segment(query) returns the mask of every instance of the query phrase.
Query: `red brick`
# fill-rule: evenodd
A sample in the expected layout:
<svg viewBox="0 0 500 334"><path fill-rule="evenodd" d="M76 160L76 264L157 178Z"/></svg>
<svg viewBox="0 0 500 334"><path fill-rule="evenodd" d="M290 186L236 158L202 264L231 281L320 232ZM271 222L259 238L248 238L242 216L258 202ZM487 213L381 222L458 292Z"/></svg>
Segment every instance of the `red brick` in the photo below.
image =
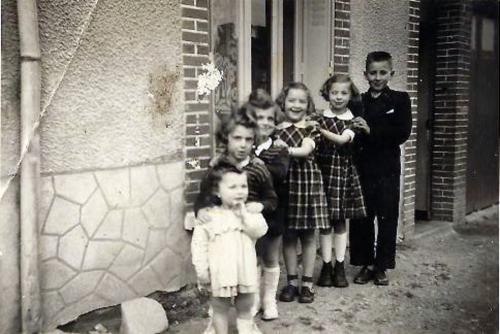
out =
<svg viewBox="0 0 500 334"><path fill-rule="evenodd" d="M191 111L208 111L209 109L209 104L203 103L193 103L189 104L186 104L186 110Z"/></svg>
<svg viewBox="0 0 500 334"><path fill-rule="evenodd" d="M188 32L182 32L182 40L187 41L199 43L208 43L208 34L204 33Z"/></svg>
<svg viewBox="0 0 500 334"><path fill-rule="evenodd" d="M182 52L185 53L190 54L194 54L195 52L195 46L192 44L183 44L182 48ZM184 64L187 65L189 64Z"/></svg>
<svg viewBox="0 0 500 334"><path fill-rule="evenodd" d="M208 32L208 22L205 22L197 21L196 25L196 29L199 31L206 32Z"/></svg>
<svg viewBox="0 0 500 334"><path fill-rule="evenodd" d="M183 19L182 22L182 27L183 29L194 30L195 28L195 22L193 20L189 20Z"/></svg>
<svg viewBox="0 0 500 334"><path fill-rule="evenodd" d="M208 8L208 1L206 0L196 0L196 6L199 7Z"/></svg>
<svg viewBox="0 0 500 334"><path fill-rule="evenodd" d="M185 68L184 71L184 77L193 78L196 76L196 70L193 68Z"/></svg>
<svg viewBox="0 0 500 334"><path fill-rule="evenodd" d="M202 126L203 125L198 125L194 126L186 126L186 136L195 135L201 135L210 133L210 127L206 125Z"/></svg>
<svg viewBox="0 0 500 334"><path fill-rule="evenodd" d="M191 18L208 20L208 10L189 8L182 8L182 17L186 17Z"/></svg>

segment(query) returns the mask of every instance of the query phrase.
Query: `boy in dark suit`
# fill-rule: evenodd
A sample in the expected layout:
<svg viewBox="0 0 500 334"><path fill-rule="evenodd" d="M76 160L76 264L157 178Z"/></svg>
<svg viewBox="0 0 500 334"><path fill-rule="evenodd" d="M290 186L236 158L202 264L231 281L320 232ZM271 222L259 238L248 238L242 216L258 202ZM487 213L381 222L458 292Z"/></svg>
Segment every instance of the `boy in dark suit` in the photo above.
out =
<svg viewBox="0 0 500 334"><path fill-rule="evenodd" d="M359 150L358 165L367 211L367 218L357 221L350 221L350 258L351 264L363 267L354 279L354 283L365 284L372 280L378 285L388 285L389 281L386 275L386 269L394 269L399 208L401 163L400 162L400 145L404 143L410 135L412 122L411 115L411 105L408 93L389 89L388 84L394 74L391 54L381 51L368 53L366 60L366 69L364 74L370 86L369 90L361 95L364 109L364 118L358 116L354 121L354 127L363 133L358 138ZM374 220L376 216L378 223L378 230L375 250L375 235Z"/></svg>

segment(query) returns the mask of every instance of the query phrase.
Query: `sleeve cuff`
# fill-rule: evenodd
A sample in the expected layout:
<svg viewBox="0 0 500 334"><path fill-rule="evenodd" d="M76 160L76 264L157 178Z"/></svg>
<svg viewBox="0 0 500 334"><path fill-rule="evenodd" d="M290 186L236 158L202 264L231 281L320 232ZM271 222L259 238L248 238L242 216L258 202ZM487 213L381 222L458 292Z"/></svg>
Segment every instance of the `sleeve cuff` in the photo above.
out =
<svg viewBox="0 0 500 334"><path fill-rule="evenodd" d="M303 141L303 143L310 143L308 144L312 145L313 149L315 149L316 145L315 141L313 139L309 138L304 138Z"/></svg>
<svg viewBox="0 0 500 334"><path fill-rule="evenodd" d="M355 136L355 132L350 129L346 129L341 133L343 134L347 134L350 138L349 142L352 142L353 141Z"/></svg>

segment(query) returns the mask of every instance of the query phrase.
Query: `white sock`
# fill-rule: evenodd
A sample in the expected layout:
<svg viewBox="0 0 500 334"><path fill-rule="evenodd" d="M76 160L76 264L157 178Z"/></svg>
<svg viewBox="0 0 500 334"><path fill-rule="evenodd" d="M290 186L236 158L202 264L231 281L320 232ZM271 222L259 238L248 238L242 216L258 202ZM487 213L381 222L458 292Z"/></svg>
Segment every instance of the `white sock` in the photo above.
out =
<svg viewBox="0 0 500 334"><path fill-rule="evenodd" d="M331 262L332 256L332 238L331 233L327 235L324 235L320 234L320 246L322 258L325 263L327 263Z"/></svg>
<svg viewBox="0 0 500 334"><path fill-rule="evenodd" d="M347 245L347 232L345 232L341 234L334 233L334 240L335 252L336 260L339 262L343 262L345 258L346 249Z"/></svg>

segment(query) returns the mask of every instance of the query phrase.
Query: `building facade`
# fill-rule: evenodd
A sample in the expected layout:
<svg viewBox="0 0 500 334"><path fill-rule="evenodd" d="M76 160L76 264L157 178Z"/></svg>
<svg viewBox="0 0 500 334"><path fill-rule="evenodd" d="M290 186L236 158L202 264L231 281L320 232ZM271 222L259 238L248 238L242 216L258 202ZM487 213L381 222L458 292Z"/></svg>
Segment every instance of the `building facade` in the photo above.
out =
<svg viewBox="0 0 500 334"><path fill-rule="evenodd" d="M415 212L425 219L462 221L466 213L498 202L498 97L491 93L497 91L498 35L498 4L494 1L446 0L374 0L196 0L127 2L112 0L58 3L43 0L36 3L41 57L40 125L35 127L40 139L40 173L35 176L37 191L37 255L37 275L24 276L20 269L26 257L20 243L23 227L19 162L25 157L21 142L20 93L22 86L20 43L16 1L2 1L2 75L1 172L2 180L0 253L0 288L5 292L0 310L0 333L18 332L29 320L32 326L48 329L75 319L78 315L159 290L176 291L190 280L189 234L184 227L190 222L192 203L199 190L199 184L214 150L214 133L220 115L243 102L253 88L263 87L275 97L287 81L302 81L310 87L319 108L326 106L318 94L322 82L332 73L349 73L362 92L368 88L363 75L365 54L382 49L393 54L395 74L390 87L409 92L412 104L413 127L410 139L403 145L400 212L400 238L411 235L415 224ZM209 97L197 93L198 78L207 62L223 71L223 80ZM22 299L23 276L39 283L34 300Z"/></svg>

